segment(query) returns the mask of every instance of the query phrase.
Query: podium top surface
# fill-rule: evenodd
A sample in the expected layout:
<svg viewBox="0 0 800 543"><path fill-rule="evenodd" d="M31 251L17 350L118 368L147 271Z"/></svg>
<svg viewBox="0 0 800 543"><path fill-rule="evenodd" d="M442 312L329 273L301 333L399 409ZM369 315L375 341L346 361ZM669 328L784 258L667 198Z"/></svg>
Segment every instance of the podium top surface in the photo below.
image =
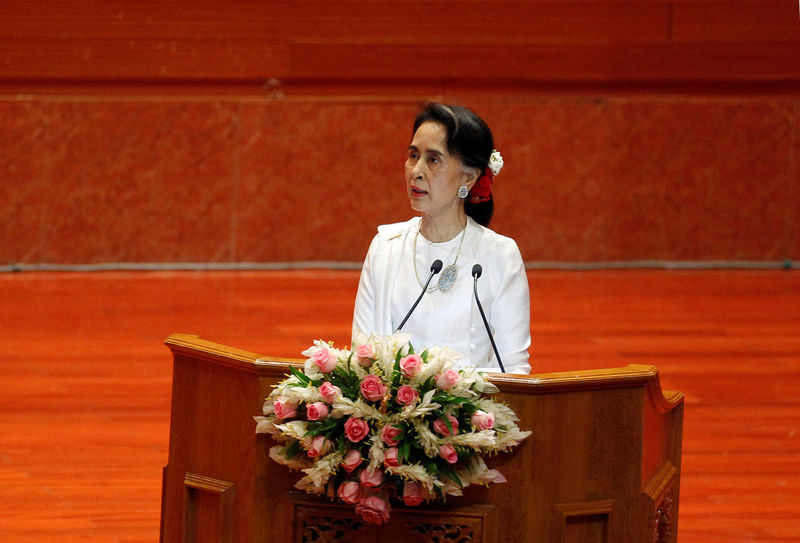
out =
<svg viewBox="0 0 800 543"><path fill-rule="evenodd" d="M538 394L592 389L646 387L650 392L651 398L660 411L668 411L683 402L683 393L676 391L662 391L657 368L649 365L632 365L622 367L525 375L514 374L489 373L490 379L502 392L532 394ZM251 352L211 342L190 334L171 334L165 342L175 356L182 355L256 374L264 377L283 378L290 370L291 366L300 367L305 361L301 359L279 358Z"/></svg>

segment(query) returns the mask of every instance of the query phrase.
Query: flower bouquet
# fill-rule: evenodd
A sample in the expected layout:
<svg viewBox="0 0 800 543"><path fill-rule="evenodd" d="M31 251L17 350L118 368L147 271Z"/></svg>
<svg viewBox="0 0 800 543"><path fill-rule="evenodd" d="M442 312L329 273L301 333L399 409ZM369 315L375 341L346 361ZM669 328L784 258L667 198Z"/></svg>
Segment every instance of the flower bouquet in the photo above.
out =
<svg viewBox="0 0 800 543"><path fill-rule="evenodd" d="M482 456L509 450L531 434L518 428L516 415L511 409L484 396L498 390L476 370L452 368L461 354L446 348L432 347L416 355L407 334L398 333L391 336L363 336L355 342L353 350L340 350L320 340L302 354L308 357L302 372L292 368L292 375L277 385L264 404L263 417L256 417L258 433L270 433L279 444L268 453L273 460L306 474L294 486L307 492L326 495L354 505L357 513L367 522L381 524L389 519L391 497L399 498L408 506L415 506L426 500L443 499L446 495L460 495L467 485L506 481L499 472L486 466Z"/></svg>

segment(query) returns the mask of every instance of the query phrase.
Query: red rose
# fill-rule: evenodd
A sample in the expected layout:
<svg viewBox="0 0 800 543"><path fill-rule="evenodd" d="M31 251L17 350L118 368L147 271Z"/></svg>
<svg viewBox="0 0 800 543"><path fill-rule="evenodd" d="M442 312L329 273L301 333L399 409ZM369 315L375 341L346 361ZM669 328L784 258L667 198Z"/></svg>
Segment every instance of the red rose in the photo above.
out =
<svg viewBox="0 0 800 543"><path fill-rule="evenodd" d="M367 422L361 419L351 417L344 423L345 435L352 443L357 443L364 439L368 435L370 430Z"/></svg>
<svg viewBox="0 0 800 543"><path fill-rule="evenodd" d="M359 483L354 481L348 481L341 484L338 489L337 492L338 497L343 501L350 504L355 504L359 502L361 497L361 487Z"/></svg>
<svg viewBox="0 0 800 543"><path fill-rule="evenodd" d="M422 501L422 489L420 484L414 481L410 481L405 483L403 490L403 502L408 506L418 506Z"/></svg>
<svg viewBox="0 0 800 543"><path fill-rule="evenodd" d="M342 468L349 473L351 473L355 469L361 464L363 460L360 451L354 449L350 449L346 455L342 463Z"/></svg>
<svg viewBox="0 0 800 543"><path fill-rule="evenodd" d="M371 366L375 359L375 351L373 345L368 343L366 344L362 344L357 347L355 354L356 360L360 366L367 368Z"/></svg>
<svg viewBox="0 0 800 543"><path fill-rule="evenodd" d="M378 401L383 397L387 390L387 388L379 377L375 375L368 375L361 381L360 388L361 392L365 399L372 401Z"/></svg>
<svg viewBox="0 0 800 543"><path fill-rule="evenodd" d="M476 428L480 430L485 430L492 429L494 425L495 418L493 413L488 413L482 410L478 410L472 415L471 420L471 424Z"/></svg>
<svg viewBox="0 0 800 543"><path fill-rule="evenodd" d="M386 450L384 458L384 465L387 467L396 467L400 465L399 452L397 447L391 447Z"/></svg>
<svg viewBox="0 0 800 543"><path fill-rule="evenodd" d="M405 377L412 378L419 374L423 365L423 360L418 354L412 354L408 356L400 359L400 367Z"/></svg>
<svg viewBox="0 0 800 543"><path fill-rule="evenodd" d="M341 389L338 387L333 385L329 382L325 381L319 388L320 394L327 403L331 404L335 402L341 395Z"/></svg>
<svg viewBox="0 0 800 543"><path fill-rule="evenodd" d="M355 510L365 522L380 525L389 520L389 504L384 500L377 496L369 496L363 499L356 505Z"/></svg>
<svg viewBox="0 0 800 543"><path fill-rule="evenodd" d="M396 438L400 436L404 432L393 425L387 425L382 428L380 436L382 440L387 446L392 447L396 446L399 442Z"/></svg>
<svg viewBox="0 0 800 543"><path fill-rule="evenodd" d="M458 433L458 427L459 427L457 419L451 415L448 414L447 417L450 423L452 428L452 433L446 424L442 419L438 419L433 422L433 429L438 433L443 436L454 435Z"/></svg>
<svg viewBox="0 0 800 543"><path fill-rule="evenodd" d="M336 356L332 353L325 349L320 349L312 355L311 359L321 372L326 373L333 371L338 363Z"/></svg>
<svg viewBox="0 0 800 543"><path fill-rule="evenodd" d="M452 445L446 444L440 446L439 451L439 456L447 461L448 463L453 464L458 461L458 457L456 452Z"/></svg>
<svg viewBox="0 0 800 543"><path fill-rule="evenodd" d="M312 458L314 458L323 454L330 448L331 442L323 436L316 436L312 441L311 448L307 451L307 455Z"/></svg>
<svg viewBox="0 0 800 543"><path fill-rule="evenodd" d="M321 402L314 402L306 406L306 416L309 421L314 421L323 419L327 417L329 413L329 408L325 403Z"/></svg>
<svg viewBox="0 0 800 543"><path fill-rule="evenodd" d="M289 401L281 397L280 397L273 402L273 406L274 412L277 418L282 420L288 418L294 417L297 413L297 403Z"/></svg>
<svg viewBox="0 0 800 543"><path fill-rule="evenodd" d="M447 390L453 387L458 381L460 376L455 370L448 370L446 373L436 376L436 383L437 387L443 390Z"/></svg>
<svg viewBox="0 0 800 543"><path fill-rule="evenodd" d="M412 387L407 385L401 385L398 389L396 396L396 402L402 405L408 406L412 404L418 399L419 395L418 391Z"/></svg>
<svg viewBox="0 0 800 543"><path fill-rule="evenodd" d="M376 488L380 486L383 482L383 471L379 469L372 469L366 468L359 473L359 479L363 487Z"/></svg>

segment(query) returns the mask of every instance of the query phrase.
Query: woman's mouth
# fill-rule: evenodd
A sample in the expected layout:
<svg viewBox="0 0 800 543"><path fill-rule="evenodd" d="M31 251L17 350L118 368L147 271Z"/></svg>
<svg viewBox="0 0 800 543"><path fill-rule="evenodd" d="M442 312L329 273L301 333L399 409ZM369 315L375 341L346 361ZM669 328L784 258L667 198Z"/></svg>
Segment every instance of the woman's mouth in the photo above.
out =
<svg viewBox="0 0 800 543"><path fill-rule="evenodd" d="M415 186L411 186L410 191L411 196L414 197L422 197L428 194L427 191L425 191Z"/></svg>

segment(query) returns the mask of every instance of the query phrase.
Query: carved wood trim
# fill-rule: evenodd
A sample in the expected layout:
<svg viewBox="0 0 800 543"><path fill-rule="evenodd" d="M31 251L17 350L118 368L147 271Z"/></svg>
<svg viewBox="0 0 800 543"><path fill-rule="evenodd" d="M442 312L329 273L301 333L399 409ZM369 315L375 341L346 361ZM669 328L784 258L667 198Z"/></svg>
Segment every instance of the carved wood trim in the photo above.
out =
<svg viewBox="0 0 800 543"><path fill-rule="evenodd" d="M388 524L378 527L366 524L355 513L352 506L336 502L330 502L293 491L288 496L294 506L294 518L295 532L292 541L296 543L345 543L352 540L362 541L376 533L386 534L386 541L395 541L433 543L483 543L485 517L495 509L494 505L475 504L459 507L445 507L419 508L397 507L392 509L391 516Z"/></svg>
<svg viewBox="0 0 800 543"><path fill-rule="evenodd" d="M426 543L476 543L481 541L480 533L476 534L476 527L479 531L482 523L473 519L469 519L467 524L458 523L432 522L406 522L406 527L416 536L417 540Z"/></svg>
<svg viewBox="0 0 800 543"><path fill-rule="evenodd" d="M677 470L668 459L645 488L645 493L652 501L654 505L653 514L653 534L652 539L653 543L673 543L675 535L674 524L674 513L675 491L677 476Z"/></svg>
<svg viewBox="0 0 800 543"><path fill-rule="evenodd" d="M345 543L351 540L365 529L365 524L361 519L342 516L327 516L314 514L309 511L304 511L298 515L298 533L294 539L303 543Z"/></svg>
<svg viewBox="0 0 800 543"><path fill-rule="evenodd" d="M232 543L234 534L234 483L192 473L186 473L184 480L185 489L182 539L182 543L194 543L198 538L198 531L201 524L206 530L210 525L217 533L217 542L222 543ZM207 496L218 501L214 516L203 517L198 502Z"/></svg>

